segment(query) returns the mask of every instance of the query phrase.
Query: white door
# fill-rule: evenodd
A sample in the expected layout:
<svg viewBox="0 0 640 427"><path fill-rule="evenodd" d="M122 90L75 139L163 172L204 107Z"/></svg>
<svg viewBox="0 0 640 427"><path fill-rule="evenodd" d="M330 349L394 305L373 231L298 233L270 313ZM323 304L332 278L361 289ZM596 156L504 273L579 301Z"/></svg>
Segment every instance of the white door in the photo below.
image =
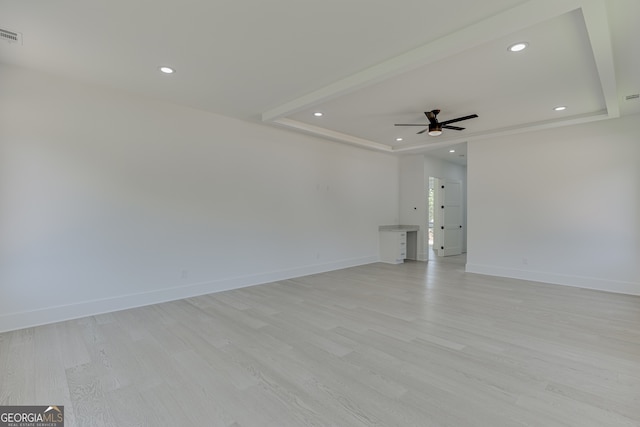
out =
<svg viewBox="0 0 640 427"><path fill-rule="evenodd" d="M461 181L448 179L438 179L436 182L435 194L436 228L435 232L438 237L435 243L436 252L438 256L443 256L460 255L462 252L463 238L463 231L462 224L463 220L462 185Z"/></svg>

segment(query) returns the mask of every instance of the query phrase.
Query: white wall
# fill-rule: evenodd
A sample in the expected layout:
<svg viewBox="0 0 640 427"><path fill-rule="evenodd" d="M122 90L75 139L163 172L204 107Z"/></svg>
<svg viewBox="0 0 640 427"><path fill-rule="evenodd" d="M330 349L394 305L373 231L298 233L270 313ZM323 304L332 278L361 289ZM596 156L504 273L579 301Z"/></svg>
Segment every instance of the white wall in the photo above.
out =
<svg viewBox="0 0 640 427"><path fill-rule="evenodd" d="M0 331L87 315L377 261L378 260L378 225L398 223L398 162L397 158L258 124L254 124L11 67L0 66Z"/></svg>
<svg viewBox="0 0 640 427"><path fill-rule="evenodd" d="M468 143L468 258L467 271L634 294L640 294L640 117L636 115L623 118Z"/></svg>
<svg viewBox="0 0 640 427"><path fill-rule="evenodd" d="M425 188L428 188L428 181L429 177L444 179L459 180L462 184L463 216L463 230L465 231L463 234L463 252L467 252L467 211L466 207L467 193L467 170L466 166L456 164L436 157L432 157L427 154L424 156L425 182Z"/></svg>
<svg viewBox="0 0 640 427"><path fill-rule="evenodd" d="M428 241L426 240L427 212L427 192L428 186L425 186L424 163L424 155L408 155L400 158L399 166L400 170L400 207L399 212L400 220L400 224L407 225L419 225L420 229L417 236L417 247L418 259L424 261L428 260Z"/></svg>

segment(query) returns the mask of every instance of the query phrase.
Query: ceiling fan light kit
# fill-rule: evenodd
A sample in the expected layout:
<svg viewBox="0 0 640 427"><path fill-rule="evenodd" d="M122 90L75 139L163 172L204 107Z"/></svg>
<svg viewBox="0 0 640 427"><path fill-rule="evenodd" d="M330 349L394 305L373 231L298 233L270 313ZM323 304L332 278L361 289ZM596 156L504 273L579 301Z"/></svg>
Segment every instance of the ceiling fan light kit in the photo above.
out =
<svg viewBox="0 0 640 427"><path fill-rule="evenodd" d="M429 128L428 135L431 136L438 136L442 134L442 126L439 124L429 124Z"/></svg>

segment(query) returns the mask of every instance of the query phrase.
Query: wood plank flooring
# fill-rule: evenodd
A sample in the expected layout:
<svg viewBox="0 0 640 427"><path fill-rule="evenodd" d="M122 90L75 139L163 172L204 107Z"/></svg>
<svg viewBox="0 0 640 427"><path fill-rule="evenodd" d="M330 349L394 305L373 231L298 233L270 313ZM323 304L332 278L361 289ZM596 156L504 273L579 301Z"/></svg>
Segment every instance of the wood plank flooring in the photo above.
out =
<svg viewBox="0 0 640 427"><path fill-rule="evenodd" d="M64 404L68 426L427 426L599 426L640 426L640 297L636 297L465 273L463 263L452 260L437 263L373 264L157 305L0 334L0 405Z"/></svg>

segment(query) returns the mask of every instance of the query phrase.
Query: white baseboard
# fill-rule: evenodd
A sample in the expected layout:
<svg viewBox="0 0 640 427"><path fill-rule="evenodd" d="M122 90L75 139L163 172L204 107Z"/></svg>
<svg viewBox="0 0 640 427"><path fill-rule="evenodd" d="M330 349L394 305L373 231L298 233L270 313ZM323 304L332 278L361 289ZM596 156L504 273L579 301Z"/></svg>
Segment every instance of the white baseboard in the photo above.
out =
<svg viewBox="0 0 640 427"><path fill-rule="evenodd" d="M466 272L493 276L504 277L575 287L610 292L633 295L640 295L640 283L618 281L589 277L585 277L536 271L514 269L487 265L475 264L466 263Z"/></svg>
<svg viewBox="0 0 640 427"><path fill-rule="evenodd" d="M378 262L379 256L368 256L300 267L289 269L198 283L177 287L161 289L149 292L125 295L104 299L88 301L74 304L0 315L0 333L15 330L90 316L192 297L229 290L257 285L309 275Z"/></svg>

